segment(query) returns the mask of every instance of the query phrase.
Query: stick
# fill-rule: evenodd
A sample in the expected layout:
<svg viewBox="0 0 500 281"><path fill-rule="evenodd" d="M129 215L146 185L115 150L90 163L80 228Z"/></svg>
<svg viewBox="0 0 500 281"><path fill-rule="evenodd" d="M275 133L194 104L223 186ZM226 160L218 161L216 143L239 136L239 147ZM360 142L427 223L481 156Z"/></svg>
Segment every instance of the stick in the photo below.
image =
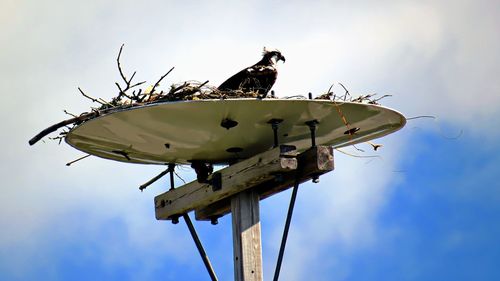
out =
<svg viewBox="0 0 500 281"><path fill-rule="evenodd" d="M348 94L350 96L349 92L343 84L339 82L339 83L344 89L346 93L345 94L343 100L345 101L347 97Z"/></svg>
<svg viewBox="0 0 500 281"><path fill-rule="evenodd" d="M124 44L122 44L120 48L119 53L117 59L117 63L119 71L120 74L122 78L125 82L126 84L127 82L128 81L123 72L121 66L120 62L120 58Z"/></svg>
<svg viewBox="0 0 500 281"><path fill-rule="evenodd" d="M66 166L69 166L74 163L84 159L92 155L88 154L84 156L72 161L67 163Z"/></svg>
<svg viewBox="0 0 500 281"><path fill-rule="evenodd" d="M421 115L423 116L418 116L407 118L406 117L407 122L408 120L412 120L422 118L427 118L436 119L436 117L435 116L425 115Z"/></svg>
<svg viewBox="0 0 500 281"><path fill-rule="evenodd" d="M172 70L176 67L172 67L167 73L162 76L161 77L154 85L150 92L150 94L153 94L155 89L164 78L172 71L174 71Z"/></svg>
<svg viewBox="0 0 500 281"><path fill-rule="evenodd" d="M376 150L384 145L381 144L376 144L369 141L366 142L371 145L375 151L378 151Z"/></svg>
<svg viewBox="0 0 500 281"><path fill-rule="evenodd" d="M95 117L99 115L99 111L95 111L90 113L89 113L76 117L62 121L51 126L42 131L31 139L29 140L29 144L32 145L39 141L41 139L45 136L51 133L64 126L72 124L78 122L82 122L88 119L94 118Z"/></svg>
<svg viewBox="0 0 500 281"><path fill-rule="evenodd" d="M64 113L73 117L79 117L73 114L68 112L69 111L63 110Z"/></svg>
<svg viewBox="0 0 500 281"><path fill-rule="evenodd" d="M122 90L118 83L116 81L115 83L120 91L119 95L123 95L130 99L132 99L127 95L125 93L126 91L132 88L140 85L146 82L146 81L139 82L135 84L131 85L132 80L137 72L134 72L130 78L128 80L123 72L120 62L120 58L124 45L123 43L120 48L119 53L117 59L117 64L119 71L120 75L122 78L126 85L125 89Z"/></svg>
<svg viewBox="0 0 500 281"><path fill-rule="evenodd" d="M97 102L101 104L101 105L105 105L105 103L103 103L97 99L95 98L89 97L91 96L86 95L80 87L78 87L79 92L85 97L93 101L93 102Z"/></svg>
<svg viewBox="0 0 500 281"><path fill-rule="evenodd" d="M170 168L167 169L156 176L152 178L152 179L145 183L140 186L139 189L141 192L150 185L158 180L165 175L170 171Z"/></svg>
<svg viewBox="0 0 500 281"><path fill-rule="evenodd" d="M209 83L209 80L207 80L201 84L197 87L199 89L208 83Z"/></svg>
<svg viewBox="0 0 500 281"><path fill-rule="evenodd" d="M122 90L121 87L118 82L115 82L115 84L118 88L120 93L119 92L119 96L124 96L130 99L133 99L124 92L129 88L125 88L125 90Z"/></svg>
<svg viewBox="0 0 500 281"><path fill-rule="evenodd" d="M363 156L365 155L359 155L353 154L343 151L338 148L335 148L336 151L337 149L337 151L342 153L346 155L358 158L382 158L378 155L369 155Z"/></svg>
<svg viewBox="0 0 500 281"><path fill-rule="evenodd" d="M28 141L31 146L47 135L53 132L62 127L72 124L76 123L80 123L96 117L111 112L125 108L133 107L138 105L132 105L128 106L125 106L109 108L102 110L96 110L89 113L85 113L77 117L65 120L55 124L45 129Z"/></svg>

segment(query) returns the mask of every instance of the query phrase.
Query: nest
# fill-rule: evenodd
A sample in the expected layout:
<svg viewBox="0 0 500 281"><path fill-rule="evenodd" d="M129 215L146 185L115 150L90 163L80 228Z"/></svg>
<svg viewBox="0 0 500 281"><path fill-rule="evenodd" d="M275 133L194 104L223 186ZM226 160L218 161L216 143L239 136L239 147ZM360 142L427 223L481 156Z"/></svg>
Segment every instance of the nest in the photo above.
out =
<svg viewBox="0 0 500 281"><path fill-rule="evenodd" d="M109 101L99 98L94 98L87 94L80 88L78 88L79 92L94 103L99 105L96 107L91 107L90 111L77 115L64 111L67 114L72 116L72 118L62 121L51 126L42 131L30 140L28 144L33 145L44 137L62 128L65 128L55 137L49 138L61 142L72 128L96 117L129 108L151 104L167 102L182 101L216 99L233 99L237 98L276 99L273 90L266 96L259 95L258 91L246 91L240 90L222 91L212 86L208 85L209 80L204 82L194 81L188 81L176 84L172 84L168 90L156 91L162 80L175 69L173 67L165 74L153 85L145 89L134 90L147 81L132 83L135 76L136 72L131 75L129 79L125 76L120 63L120 58L123 48L122 44L117 59L117 63L119 72L123 81L121 86L118 82L114 82L118 89L118 94ZM329 100L336 103L351 102L378 104L378 101L390 95L385 95L379 98L375 99L375 94L361 95L355 98L352 97L349 92L343 84L339 83L345 91L343 95L336 95L332 90L333 84L326 92L313 99ZM284 99L312 99L312 94L310 92L308 97L300 95L281 98ZM338 109L341 115L340 108Z"/></svg>
<svg viewBox="0 0 500 281"><path fill-rule="evenodd" d="M208 81L202 83L198 81L187 81L185 82L171 85L168 91L153 92L150 90L145 92L139 91L138 94L126 95L119 95L110 102L101 104L100 110L115 107L125 107L134 106L157 103L179 101L194 100L217 99L250 98L265 98L259 95L257 91L250 91L248 92L240 90L224 91L219 90L215 87L208 85Z"/></svg>

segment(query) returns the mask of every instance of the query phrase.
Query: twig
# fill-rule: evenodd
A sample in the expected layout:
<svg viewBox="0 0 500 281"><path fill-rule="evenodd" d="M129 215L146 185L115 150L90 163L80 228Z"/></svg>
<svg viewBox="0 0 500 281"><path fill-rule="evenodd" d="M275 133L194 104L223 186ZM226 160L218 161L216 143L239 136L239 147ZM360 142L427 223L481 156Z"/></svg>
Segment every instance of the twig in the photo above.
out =
<svg viewBox="0 0 500 281"><path fill-rule="evenodd" d="M376 144L369 141L366 142L371 145L373 147L374 151L377 151L378 147L379 148L384 146L381 144Z"/></svg>
<svg viewBox="0 0 500 281"><path fill-rule="evenodd" d="M128 88L128 85L126 89L125 87L125 90L122 90L121 87L118 82L115 82L115 85L118 87L119 91L119 95L118 97L124 96L130 99L133 99L125 93Z"/></svg>
<svg viewBox="0 0 500 281"><path fill-rule="evenodd" d="M460 138L463 134L463 129L461 129L459 133L454 137L449 137L444 135L444 133L442 133L442 136L446 139L451 140L455 140ZM441 129L440 130L441 132Z"/></svg>
<svg viewBox="0 0 500 281"><path fill-rule="evenodd" d="M92 155L88 154L84 156L72 161L67 163L66 166L69 166L75 163L88 157Z"/></svg>
<svg viewBox="0 0 500 281"><path fill-rule="evenodd" d="M327 92L328 93L330 93L332 88L333 88L334 84L331 84Z"/></svg>
<svg viewBox="0 0 500 281"><path fill-rule="evenodd" d="M85 94L81 88L79 86L78 88L79 92L85 97L93 101L94 102L100 103L101 105L105 105L105 103L103 103L97 99L89 96Z"/></svg>
<svg viewBox="0 0 500 281"><path fill-rule="evenodd" d="M58 140L58 144L60 145L62 141L63 138L64 140L64 136L60 136L62 135L55 137L51 137L48 139L54 140Z"/></svg>
<svg viewBox="0 0 500 281"><path fill-rule="evenodd" d="M207 80L198 86L196 87L199 89L208 83L209 83L209 80Z"/></svg>
<svg viewBox="0 0 500 281"><path fill-rule="evenodd" d="M361 155L357 155L353 154L343 151L338 148L336 148L336 150L346 155L358 158L380 158L380 156L378 155L365 155L367 156Z"/></svg>
<svg viewBox="0 0 500 281"><path fill-rule="evenodd" d="M172 93L172 94L183 88L187 87L190 84L187 82L185 82L179 86L175 87L172 88L174 89L171 89L170 93Z"/></svg>
<svg viewBox="0 0 500 281"><path fill-rule="evenodd" d="M351 102L357 102L361 103L365 100L371 101L370 98L374 95L370 94L366 94L368 95L362 95L354 99L351 99Z"/></svg>
<svg viewBox="0 0 500 281"><path fill-rule="evenodd" d="M89 113L84 113L77 117L72 118L62 121L51 126L45 129L39 133L29 140L29 144L32 145L34 144L47 135L53 132L62 127L72 124L78 124L88 120L114 111L120 108L126 108L135 106L137 105L129 105L131 106L114 107L101 110L94 110Z"/></svg>
<svg viewBox="0 0 500 281"><path fill-rule="evenodd" d="M126 84L128 81L123 72L121 67L120 60L121 55L124 45L123 43L120 48L119 53L117 59L117 63L119 71L120 74L122 78L125 82Z"/></svg>
<svg viewBox="0 0 500 281"><path fill-rule="evenodd" d="M427 118L436 119L436 117L435 116L425 115L421 115L423 116L418 116L407 118L406 119L407 121L410 120L418 119L423 118Z"/></svg>
<svg viewBox="0 0 500 281"><path fill-rule="evenodd" d="M186 182L177 172L176 173L174 169L174 173L185 185L186 183Z"/></svg>
<svg viewBox="0 0 500 281"><path fill-rule="evenodd" d="M42 131L31 139L29 140L29 144L32 145L39 141L40 139L49 134L64 126L75 123L84 121L88 119L93 118L99 115L99 111L93 111L93 112L81 115L81 116L76 117L62 121L51 126Z"/></svg>
<svg viewBox="0 0 500 281"><path fill-rule="evenodd" d="M292 99L294 98L307 99L305 96L301 95L295 95L293 96L288 96L283 98L286 99Z"/></svg>
<svg viewBox="0 0 500 281"><path fill-rule="evenodd" d="M356 150L362 152L366 152L364 150L359 148L354 145L352 145Z"/></svg>
<svg viewBox="0 0 500 281"><path fill-rule="evenodd" d="M172 71L174 71L172 70L176 67L172 67L169 71L162 76L161 77L154 85L151 90L150 93L151 94L153 94L155 89L164 78Z"/></svg>
<svg viewBox="0 0 500 281"><path fill-rule="evenodd" d="M334 84L331 84L327 92L327 96L329 96L329 95L334 93L332 92L331 91L332 87L333 89Z"/></svg>
<svg viewBox="0 0 500 281"><path fill-rule="evenodd" d="M63 110L64 113L73 117L77 117L77 116L73 114L68 112L69 111Z"/></svg>
<svg viewBox="0 0 500 281"><path fill-rule="evenodd" d="M101 98L99 98L100 101L104 103L104 105L112 106L114 105L106 101Z"/></svg>
<svg viewBox="0 0 500 281"><path fill-rule="evenodd" d="M357 131L356 128L351 129L350 126L350 125L337 102L333 101L334 105L336 108L340 118L341 118L341 120L344 124L346 126L347 130L346 132L348 132L350 137L350 139L352 139L352 135ZM352 131L353 130L355 131Z"/></svg>
<svg viewBox="0 0 500 281"><path fill-rule="evenodd" d="M377 99L375 99L369 102L372 103L376 103L384 98L388 97L392 97L393 96L389 94L385 94L387 95L384 95L381 97Z"/></svg>
<svg viewBox="0 0 500 281"><path fill-rule="evenodd" d="M116 81L115 83L117 86L120 92L119 96L123 95L130 99L133 99L127 95L126 96L126 91L127 91L132 88L140 85L146 82L146 81L139 82L135 84L131 85L133 79L136 73L135 71L130 78L128 80L123 72L120 61L121 54L124 46L124 44L122 44L120 48L119 53L117 57L117 64L119 71L120 75L127 86L122 90L118 83Z"/></svg>
<svg viewBox="0 0 500 281"><path fill-rule="evenodd" d="M339 82L339 83L345 91L345 95L344 95L343 99L345 102L348 95L350 96L349 92L343 84Z"/></svg>
<svg viewBox="0 0 500 281"><path fill-rule="evenodd" d="M129 83L128 88L125 89L125 91L135 87L143 84L147 82L146 81L143 81L139 82L135 84L131 85Z"/></svg>
<svg viewBox="0 0 500 281"><path fill-rule="evenodd" d="M134 77L136 73L136 71L134 71L132 75L128 81L128 83L126 80L127 84L130 84Z"/></svg>
<svg viewBox="0 0 500 281"><path fill-rule="evenodd" d="M445 136L445 135L441 127L438 123L438 127L442 137L446 139L453 140L455 140L461 137L463 133L463 129L461 129L459 133L455 137L451 137ZM437 117L429 115L420 115L422 116L418 116L407 118L406 119L407 121L410 120L418 119L423 118L430 118L435 120L436 122L437 118Z"/></svg>

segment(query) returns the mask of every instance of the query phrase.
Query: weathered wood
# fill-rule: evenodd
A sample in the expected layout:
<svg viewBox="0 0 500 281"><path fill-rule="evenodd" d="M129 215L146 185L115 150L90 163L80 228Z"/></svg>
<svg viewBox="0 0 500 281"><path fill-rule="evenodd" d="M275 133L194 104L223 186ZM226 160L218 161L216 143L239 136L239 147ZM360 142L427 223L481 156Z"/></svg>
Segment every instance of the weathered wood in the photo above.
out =
<svg viewBox="0 0 500 281"><path fill-rule="evenodd" d="M295 182L297 175L299 178L299 184L311 180L312 178L334 170L333 148L329 146L317 146L309 149L297 156L298 162L298 169L281 174L272 179L254 187L254 190L258 193L261 200L292 187ZM230 205L231 203L229 199L225 199L195 210L195 214L196 220L210 220L214 218L222 217L230 212Z"/></svg>
<svg viewBox="0 0 500 281"><path fill-rule="evenodd" d="M189 183L176 189L166 192L155 197L155 213L158 220L171 218L177 216L195 209L200 208L229 197L244 190L254 187L259 184L270 180L274 178L276 174L286 173L297 168L297 162L295 151L286 151L286 147L278 147L227 167L217 172L221 174L221 180L222 184L220 189L214 189L212 185L195 181Z"/></svg>
<svg viewBox="0 0 500 281"><path fill-rule="evenodd" d="M329 146L315 146L298 155L298 169L290 173L284 173L281 181L277 183L269 182L271 183L265 183L257 188L259 194L261 199L264 199L289 188L294 185L297 175L299 178L299 182L302 183L328 172L332 171L334 168L333 148Z"/></svg>
<svg viewBox="0 0 500 281"><path fill-rule="evenodd" d="M234 275L236 281L259 281L263 280L262 260L261 239L261 230L259 212L259 196L254 190L247 190L236 195L231 198L231 206L233 230Z"/></svg>

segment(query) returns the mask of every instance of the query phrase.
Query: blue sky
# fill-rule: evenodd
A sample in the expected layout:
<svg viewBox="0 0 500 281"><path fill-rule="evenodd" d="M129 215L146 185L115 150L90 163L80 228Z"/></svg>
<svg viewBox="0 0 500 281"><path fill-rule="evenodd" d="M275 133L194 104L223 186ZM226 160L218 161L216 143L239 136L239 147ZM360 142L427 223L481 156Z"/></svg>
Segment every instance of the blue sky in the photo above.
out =
<svg viewBox="0 0 500 281"><path fill-rule="evenodd" d="M161 171L163 167L130 165L91 157L70 167L63 165L83 154L67 146L48 141L29 147L27 141L44 127L66 118L63 109L76 113L86 111L90 105L77 91L78 85L94 96L110 99L116 92L114 82L120 80L115 61L120 44L125 43L122 62L127 73L137 70L138 79L153 82L172 67L176 67L166 84L189 80L209 80L214 86L242 68L257 61L264 46L281 49L288 61L279 68L280 74L274 88L278 95L321 94L333 83L341 82L356 94L393 94L382 103L408 116L433 115L438 119L412 119L402 131L375 141L384 145L375 158L355 158L336 152L336 170L321 178L320 184L305 184L300 188L281 275L284 280L499 280L500 274L497 264L500 257L500 186L496 178L500 164L500 151L497 146L500 132L499 32L499 1L254 1L250 3L149 1L1 1L0 20L0 89L4 106L0 112L2 136L0 215L0 280L209 280L184 223L174 225L154 219L153 197L167 189L165 178L141 194L137 187ZM261 210L265 280L270 279L273 273L290 193L287 191L261 202ZM230 216L225 216L217 226L196 222L196 227L221 280L231 280L233 275ZM186 168L179 172L188 181L194 175ZM359 146L368 152L361 155L371 155L368 144ZM345 148L348 153L359 153L355 149Z"/></svg>

